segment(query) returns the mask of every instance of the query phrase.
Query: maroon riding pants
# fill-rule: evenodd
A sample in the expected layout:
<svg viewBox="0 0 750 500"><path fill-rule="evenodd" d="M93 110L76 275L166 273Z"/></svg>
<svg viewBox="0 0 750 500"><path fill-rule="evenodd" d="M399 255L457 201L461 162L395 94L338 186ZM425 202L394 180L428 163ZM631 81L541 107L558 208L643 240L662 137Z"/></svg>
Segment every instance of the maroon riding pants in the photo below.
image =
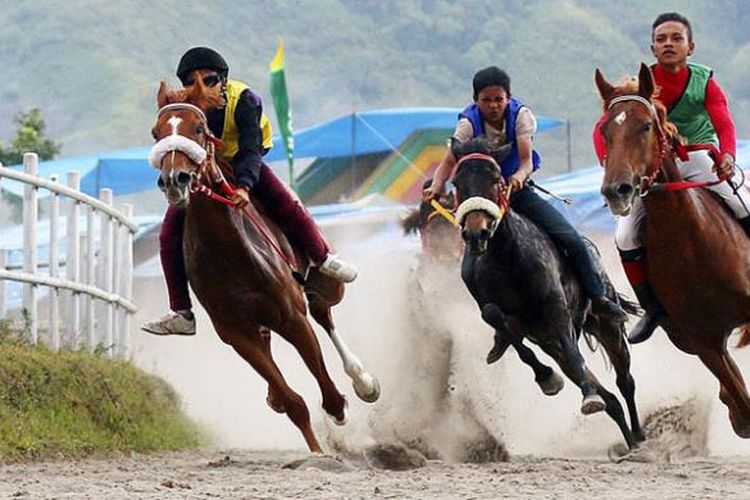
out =
<svg viewBox="0 0 750 500"><path fill-rule="evenodd" d="M251 198L257 198L262 202L288 237L301 248L314 263L319 264L325 259L330 249L318 227L309 212L298 198L284 183L280 181L269 167L264 164L261 168L259 181L251 192ZM188 290L188 282L186 273L182 241L184 232L185 210L180 208L168 207L160 232L160 257L167 285L171 311L190 310L192 306Z"/></svg>

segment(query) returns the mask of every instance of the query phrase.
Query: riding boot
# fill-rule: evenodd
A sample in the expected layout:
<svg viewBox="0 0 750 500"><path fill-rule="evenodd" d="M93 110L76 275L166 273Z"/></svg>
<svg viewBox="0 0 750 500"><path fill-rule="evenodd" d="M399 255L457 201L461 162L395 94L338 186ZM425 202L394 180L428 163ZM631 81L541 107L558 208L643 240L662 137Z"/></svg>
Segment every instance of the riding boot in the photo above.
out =
<svg viewBox="0 0 750 500"><path fill-rule="evenodd" d="M640 343L650 338L654 331L666 316L665 310L656 296L650 284L646 283L638 284L633 286L634 291L640 303L644 310L644 315L636 324L631 331L628 337L628 342L632 344Z"/></svg>
<svg viewBox="0 0 750 500"><path fill-rule="evenodd" d="M750 216L748 216L743 218L738 220L738 221L744 230L746 234L750 237Z"/></svg>

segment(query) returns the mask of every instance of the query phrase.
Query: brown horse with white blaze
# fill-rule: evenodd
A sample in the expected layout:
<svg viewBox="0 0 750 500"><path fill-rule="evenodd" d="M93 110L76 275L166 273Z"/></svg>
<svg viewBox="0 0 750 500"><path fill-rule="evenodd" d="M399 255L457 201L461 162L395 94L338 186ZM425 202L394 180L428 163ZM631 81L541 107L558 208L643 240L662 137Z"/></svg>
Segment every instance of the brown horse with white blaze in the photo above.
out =
<svg viewBox="0 0 750 500"><path fill-rule="evenodd" d="M321 391L324 409L339 425L345 422L346 399L338 390L327 372L320 346L307 316L307 306L315 320L322 325L334 342L359 397L366 401L375 401L379 395L379 385L347 347L335 329L330 308L342 300L344 292L343 284L318 272L299 251L292 246L279 228L260 206L249 205L244 211L228 203L226 190L232 190L224 176L231 177L231 170L214 156L214 148L220 142L211 133L204 113L224 103L199 78L189 90L170 91L162 81L157 98L159 113L152 133L156 141L151 156L151 163L161 170L159 184L170 204L186 209L184 250L188 280L198 299L207 312L219 337L228 344L269 383L267 403L275 411L286 414L301 431L310 450L316 453L323 452L311 428L309 412L303 398L288 386L271 354L270 331L277 333L294 346L317 381ZM294 269L307 274L304 287L299 284L293 274Z"/></svg>
<svg viewBox="0 0 750 500"><path fill-rule="evenodd" d="M655 89L650 69L642 63L637 85L612 86L596 69L595 80L608 117L601 127L607 144L607 157L604 163L605 171L601 191L614 215L627 214L636 196L642 196L646 214L646 255L650 281L669 318L664 326L673 344L683 351L697 356L720 381L720 400L727 406L734 431L739 437L750 438L750 400L742 375L727 349L728 337L735 328L742 327L746 336L750 316L750 241L732 214L719 199L704 189L669 189L682 179L675 159L676 131L666 120L666 109L651 98Z"/></svg>

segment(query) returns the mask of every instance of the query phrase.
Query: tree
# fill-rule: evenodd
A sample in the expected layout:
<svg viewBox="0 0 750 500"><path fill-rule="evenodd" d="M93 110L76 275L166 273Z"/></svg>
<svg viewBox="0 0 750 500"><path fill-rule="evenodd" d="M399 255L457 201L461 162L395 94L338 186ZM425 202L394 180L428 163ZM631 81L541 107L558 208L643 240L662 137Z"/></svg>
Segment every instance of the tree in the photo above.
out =
<svg viewBox="0 0 750 500"><path fill-rule="evenodd" d="M24 152L34 152L38 154L41 160L51 160L61 151L61 145L44 136L46 125L40 108L34 108L28 112L21 112L14 117L14 121L18 126L15 136L7 149L0 141L0 162L4 165L13 165L22 163Z"/></svg>

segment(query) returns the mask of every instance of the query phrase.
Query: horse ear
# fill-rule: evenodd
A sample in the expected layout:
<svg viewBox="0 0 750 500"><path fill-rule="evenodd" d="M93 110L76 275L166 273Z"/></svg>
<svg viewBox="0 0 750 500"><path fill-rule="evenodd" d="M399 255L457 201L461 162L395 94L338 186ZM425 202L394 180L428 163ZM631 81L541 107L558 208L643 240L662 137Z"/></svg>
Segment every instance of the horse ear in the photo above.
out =
<svg viewBox="0 0 750 500"><path fill-rule="evenodd" d="M646 99L650 99L654 91L654 83L650 68L644 63L641 63L639 74L639 89L638 94L642 97Z"/></svg>
<svg viewBox="0 0 750 500"><path fill-rule="evenodd" d="M601 72L599 68L596 68L595 73L595 81L596 85L601 97L606 101L612 95L614 91L614 87L607 81Z"/></svg>
<svg viewBox="0 0 750 500"><path fill-rule="evenodd" d="M157 94L157 104L158 108L161 108L168 104L169 104L168 96L169 90L166 81L162 80L159 87Z"/></svg>

